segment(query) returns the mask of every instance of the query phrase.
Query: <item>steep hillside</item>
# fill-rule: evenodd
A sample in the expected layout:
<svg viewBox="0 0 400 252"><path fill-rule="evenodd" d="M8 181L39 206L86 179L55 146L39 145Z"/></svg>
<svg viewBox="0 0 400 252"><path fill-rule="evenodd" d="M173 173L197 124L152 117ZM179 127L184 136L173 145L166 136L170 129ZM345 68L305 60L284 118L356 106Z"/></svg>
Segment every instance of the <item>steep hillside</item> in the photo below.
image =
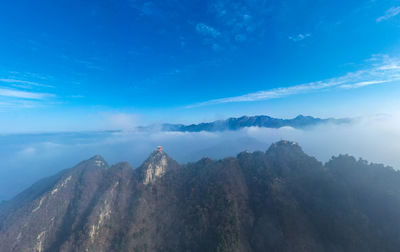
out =
<svg viewBox="0 0 400 252"><path fill-rule="evenodd" d="M50 178L44 179L0 207L0 251L204 251L397 251L400 246L400 174L391 168L344 156L335 157L325 165L304 153L299 145L293 142L282 141L272 145L266 152L243 152L234 157L216 161L207 158L181 166L161 150L156 150L138 169L132 169L126 162L110 166L101 156L96 156Z"/></svg>

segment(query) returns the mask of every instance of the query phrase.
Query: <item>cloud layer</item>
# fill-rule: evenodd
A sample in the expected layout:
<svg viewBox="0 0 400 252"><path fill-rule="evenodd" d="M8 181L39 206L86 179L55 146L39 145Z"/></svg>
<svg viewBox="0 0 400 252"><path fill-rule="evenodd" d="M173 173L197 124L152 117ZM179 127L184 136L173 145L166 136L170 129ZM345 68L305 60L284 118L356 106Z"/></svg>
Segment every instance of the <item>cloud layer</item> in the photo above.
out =
<svg viewBox="0 0 400 252"><path fill-rule="evenodd" d="M198 160L205 156L216 159L234 155L246 149L250 151L261 150L265 151L273 142L285 139L296 141L301 145L307 154L314 156L322 161L328 161L331 156L346 153L372 161L394 166L400 169L400 160L397 155L400 151L400 117L381 115L368 118L359 119L355 124L335 125L326 124L305 130L299 130L288 127L277 129L259 128L255 127L242 129L238 131L185 133L180 132L140 131L116 131L72 133L10 135L0 136L1 145L0 150L0 200L14 195L39 179L53 174L65 168L71 167L79 162L97 154L103 155L111 164L121 161L129 161L134 168L139 166L157 145L162 145L170 156L182 163ZM127 117L121 116L124 122Z"/></svg>

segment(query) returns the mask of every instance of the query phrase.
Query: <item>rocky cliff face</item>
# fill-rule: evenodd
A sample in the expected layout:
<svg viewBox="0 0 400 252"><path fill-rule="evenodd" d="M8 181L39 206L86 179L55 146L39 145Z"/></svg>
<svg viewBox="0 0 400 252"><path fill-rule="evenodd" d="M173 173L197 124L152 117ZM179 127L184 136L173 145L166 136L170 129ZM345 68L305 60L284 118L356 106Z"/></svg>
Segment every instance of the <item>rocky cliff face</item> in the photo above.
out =
<svg viewBox="0 0 400 252"><path fill-rule="evenodd" d="M180 166L177 162L170 158L161 150L154 150L150 156L138 170L141 174L143 184L147 185L153 183L159 178L163 176L166 172L177 169Z"/></svg>
<svg viewBox="0 0 400 252"><path fill-rule="evenodd" d="M96 156L54 176L40 181L10 201L0 206L0 251L204 251L398 251L400 244L400 174L392 169L381 165L375 165L347 156L339 156L324 165L303 152L298 144L286 140L272 145L267 152L243 152L236 157L216 161L205 159L181 166L161 151L154 151L141 167L134 170L126 162L109 166L101 156Z"/></svg>

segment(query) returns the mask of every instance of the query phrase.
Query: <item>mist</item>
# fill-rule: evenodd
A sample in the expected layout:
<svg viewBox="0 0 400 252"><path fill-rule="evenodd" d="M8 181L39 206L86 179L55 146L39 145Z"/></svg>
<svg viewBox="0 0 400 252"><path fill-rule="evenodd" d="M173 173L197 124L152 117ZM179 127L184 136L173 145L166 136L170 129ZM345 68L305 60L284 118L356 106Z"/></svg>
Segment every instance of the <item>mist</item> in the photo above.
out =
<svg viewBox="0 0 400 252"><path fill-rule="evenodd" d="M138 167L158 145L162 145L165 152L180 163L194 162L204 157L217 159L235 155L244 150L252 151L259 150L264 151L268 149L271 143L284 139L298 142L305 152L321 161L326 162L333 156L341 154L349 154L376 163L381 163L400 169L400 160L397 156L400 151L400 140L399 117L387 115L374 116L356 119L352 124L326 124L304 129L296 129L289 127L277 129L251 127L235 131L186 133L179 132L143 131L128 130L118 131L84 132L36 134L13 134L0 136L0 157L2 161L0 167L0 200L6 200L20 192L38 180L54 174L63 169L72 167L81 161L98 154L103 156L109 164L125 161L129 162L133 168Z"/></svg>

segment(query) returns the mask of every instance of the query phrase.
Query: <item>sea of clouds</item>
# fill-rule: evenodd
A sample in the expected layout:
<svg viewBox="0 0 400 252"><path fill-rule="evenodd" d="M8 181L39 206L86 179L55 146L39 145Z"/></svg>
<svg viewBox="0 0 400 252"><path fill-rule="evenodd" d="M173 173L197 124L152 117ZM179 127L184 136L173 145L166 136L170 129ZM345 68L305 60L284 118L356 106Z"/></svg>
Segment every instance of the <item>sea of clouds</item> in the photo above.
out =
<svg viewBox="0 0 400 252"><path fill-rule="evenodd" d="M185 133L181 132L143 131L130 130L89 132L22 134L16 134L0 135L0 201L8 199L43 177L52 175L63 169L70 167L97 154L102 155L111 165L121 161L128 161L134 169L143 162L158 145L162 145L165 152L180 163L192 162L206 156L215 159L236 155L242 151L267 150L272 143L284 139L298 142L306 153L324 162L328 161L332 156L340 154L348 154L365 159L372 162L381 163L400 169L400 122L399 117L383 115L356 119L352 124L325 124L305 129L296 129L289 127L276 129L252 127L234 131Z"/></svg>

